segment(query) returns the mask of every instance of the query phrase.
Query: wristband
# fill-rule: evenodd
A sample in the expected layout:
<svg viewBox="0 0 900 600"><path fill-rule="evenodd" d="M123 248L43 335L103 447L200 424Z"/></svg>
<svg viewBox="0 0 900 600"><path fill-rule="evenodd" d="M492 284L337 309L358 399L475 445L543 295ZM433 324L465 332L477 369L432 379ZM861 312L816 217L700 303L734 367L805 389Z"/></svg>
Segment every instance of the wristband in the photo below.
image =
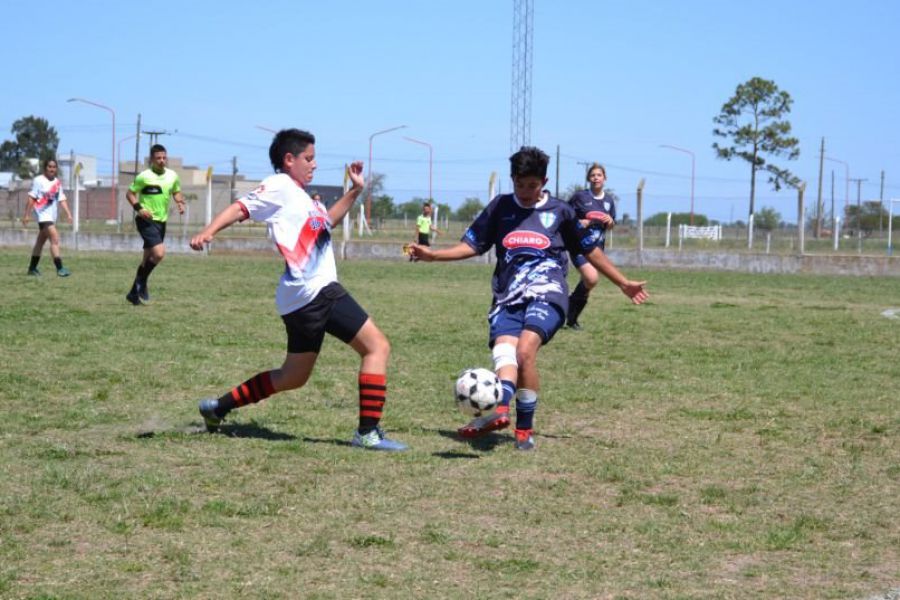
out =
<svg viewBox="0 0 900 600"><path fill-rule="evenodd" d="M133 205L132 206L134 211L137 212L139 212L144 209L143 208L139 201Z"/></svg>

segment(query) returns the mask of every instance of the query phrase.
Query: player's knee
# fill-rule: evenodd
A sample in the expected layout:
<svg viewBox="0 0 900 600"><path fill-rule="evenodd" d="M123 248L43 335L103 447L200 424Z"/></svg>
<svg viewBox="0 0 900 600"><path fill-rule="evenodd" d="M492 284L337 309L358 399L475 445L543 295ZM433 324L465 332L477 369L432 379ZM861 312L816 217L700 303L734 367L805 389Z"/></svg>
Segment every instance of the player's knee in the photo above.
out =
<svg viewBox="0 0 900 600"><path fill-rule="evenodd" d="M516 358L517 362L520 367L533 367L536 363L536 359L537 353L536 349L525 347L519 347L516 352Z"/></svg>
<svg viewBox="0 0 900 600"><path fill-rule="evenodd" d="M517 352L516 348L514 345L504 342L495 344L492 350L492 354L494 362L494 368L495 372L500 370L503 367L509 366L518 367Z"/></svg>
<svg viewBox="0 0 900 600"><path fill-rule="evenodd" d="M389 341L385 335L377 328L369 335L370 339L367 340L366 347L368 354L380 357L386 359L390 356L391 350L391 346Z"/></svg>

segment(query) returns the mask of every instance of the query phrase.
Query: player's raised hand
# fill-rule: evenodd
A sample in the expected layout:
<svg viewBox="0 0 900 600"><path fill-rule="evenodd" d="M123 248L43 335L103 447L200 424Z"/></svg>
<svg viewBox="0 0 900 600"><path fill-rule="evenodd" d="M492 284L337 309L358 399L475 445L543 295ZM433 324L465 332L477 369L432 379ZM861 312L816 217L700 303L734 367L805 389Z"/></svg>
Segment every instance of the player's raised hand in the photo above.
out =
<svg viewBox="0 0 900 600"><path fill-rule="evenodd" d="M347 168L347 173L352 183L354 188L361 188L365 186L365 180L363 176L363 161L353 161Z"/></svg>
<svg viewBox="0 0 900 600"><path fill-rule="evenodd" d="M633 303L639 305L646 301L649 295L644 288L646 281L633 281L627 280L620 285L620 288L626 296L630 297Z"/></svg>

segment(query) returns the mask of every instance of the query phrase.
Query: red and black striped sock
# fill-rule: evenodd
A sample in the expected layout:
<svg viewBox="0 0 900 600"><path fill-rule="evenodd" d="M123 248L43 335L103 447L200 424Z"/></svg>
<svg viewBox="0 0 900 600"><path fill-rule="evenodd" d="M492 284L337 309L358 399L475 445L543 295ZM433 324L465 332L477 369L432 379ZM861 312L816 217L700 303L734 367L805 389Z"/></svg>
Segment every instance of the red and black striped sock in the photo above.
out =
<svg viewBox="0 0 900 600"><path fill-rule="evenodd" d="M358 378L359 386L359 423L358 430L360 434L364 435L375 429L381 419L386 398L386 374L372 374L360 373Z"/></svg>
<svg viewBox="0 0 900 600"><path fill-rule="evenodd" d="M275 391L272 382L271 375L272 371L265 371L258 374L239 385L218 399L218 408L216 412L218 416L223 417L232 410L248 404L256 403L272 395Z"/></svg>

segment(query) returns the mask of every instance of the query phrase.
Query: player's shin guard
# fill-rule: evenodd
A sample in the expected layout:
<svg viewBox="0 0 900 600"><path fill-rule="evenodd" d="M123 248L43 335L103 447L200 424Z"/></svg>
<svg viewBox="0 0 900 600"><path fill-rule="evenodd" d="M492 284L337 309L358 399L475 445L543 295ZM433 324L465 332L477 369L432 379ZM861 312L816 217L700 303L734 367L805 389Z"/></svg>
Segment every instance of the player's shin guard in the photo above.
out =
<svg viewBox="0 0 900 600"><path fill-rule="evenodd" d="M584 285L580 280L575 289L569 297L569 309L567 319L567 324L571 326L572 324L577 322L579 316L587 304L590 291Z"/></svg>
<svg viewBox="0 0 900 600"><path fill-rule="evenodd" d="M533 421L538 401L538 395L536 391L522 388L517 391L516 408L516 430L529 430L533 429Z"/></svg>
<svg viewBox="0 0 900 600"><path fill-rule="evenodd" d="M386 374L373 374L359 373L359 421L358 430L361 435L365 435L376 428L383 414L383 409L386 399Z"/></svg>
<svg viewBox="0 0 900 600"><path fill-rule="evenodd" d="M233 389L218 399L218 407L216 411L216 416L223 417L232 410L248 404L256 403L270 396L275 392L271 377L271 371L268 371L259 373Z"/></svg>

